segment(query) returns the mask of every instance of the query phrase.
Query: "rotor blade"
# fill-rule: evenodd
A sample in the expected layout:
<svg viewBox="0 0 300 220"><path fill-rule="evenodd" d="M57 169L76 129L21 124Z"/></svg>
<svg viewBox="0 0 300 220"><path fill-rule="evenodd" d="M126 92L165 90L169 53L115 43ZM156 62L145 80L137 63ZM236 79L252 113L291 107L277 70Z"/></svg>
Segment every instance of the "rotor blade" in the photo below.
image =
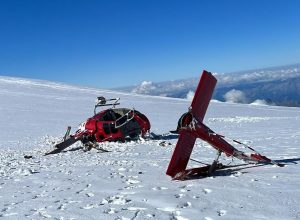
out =
<svg viewBox="0 0 300 220"><path fill-rule="evenodd" d="M81 140L77 138L77 139L73 136L69 136L68 138L61 142L55 145L53 150L51 151L46 153L45 156L50 154L54 154L59 153L68 147L75 143L79 140Z"/></svg>
<svg viewBox="0 0 300 220"><path fill-rule="evenodd" d="M173 177L174 176L178 173L184 171L186 168L193 149L196 139L196 137L190 132L186 130L181 130L180 133L178 141L169 164L166 174Z"/></svg>
<svg viewBox="0 0 300 220"><path fill-rule="evenodd" d="M206 112L213 93L217 80L211 73L204 70L203 72L194 96L191 106L193 116L197 118L198 121L202 122Z"/></svg>

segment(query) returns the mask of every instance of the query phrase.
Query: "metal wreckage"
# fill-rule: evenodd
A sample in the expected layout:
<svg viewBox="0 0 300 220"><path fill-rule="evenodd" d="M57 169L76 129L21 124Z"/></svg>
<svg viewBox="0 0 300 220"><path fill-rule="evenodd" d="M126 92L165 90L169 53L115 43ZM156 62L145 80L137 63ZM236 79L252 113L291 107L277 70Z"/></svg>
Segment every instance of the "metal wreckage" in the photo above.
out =
<svg viewBox="0 0 300 220"><path fill-rule="evenodd" d="M115 99L106 99L103 97L98 97L96 104L94 108L94 115L81 124L75 134L70 134L71 126L68 127L65 135L62 141L54 146L54 149L46 154L46 155L59 153L65 149L80 140L86 149L89 150L94 147L95 149L99 143L108 141L109 142L124 142L127 140L136 140L140 136L144 137L150 130L150 123L148 119L145 115L138 111L134 109L122 108L116 108L116 106L120 104L119 98ZM97 113L96 110L99 107L103 107L105 106L112 106L112 107L101 111Z"/></svg>
<svg viewBox="0 0 300 220"><path fill-rule="evenodd" d="M200 176L211 176L217 170L233 167L219 163L219 158L223 152L228 157L233 157L243 161L246 163L234 166L240 166L254 163L257 164L273 164L279 166L285 166L255 151L252 147L234 139L232 141L249 149L253 153L247 154L237 149L231 144L225 140L225 136L218 134L202 123L217 82L217 80L211 73L204 70L201 77L190 107L188 108L188 112L183 114L179 119L177 129L172 133L178 133L179 137L167 170L166 174L177 180L184 180ZM94 115L83 122L75 133L70 135L71 127L68 127L67 131L62 141L54 146L54 149L44 155L57 154L78 141L81 141L85 148L89 150L102 142L124 142L130 140L138 140L140 136L143 138L149 134L151 125L148 118L143 114L135 109L121 108L115 108L120 104L119 99L106 99L103 97L98 97L94 110ZM208 143L217 151L216 159L211 164L206 164L203 167L187 169L187 165L197 138L199 138ZM99 107L111 107L97 113L96 110Z"/></svg>

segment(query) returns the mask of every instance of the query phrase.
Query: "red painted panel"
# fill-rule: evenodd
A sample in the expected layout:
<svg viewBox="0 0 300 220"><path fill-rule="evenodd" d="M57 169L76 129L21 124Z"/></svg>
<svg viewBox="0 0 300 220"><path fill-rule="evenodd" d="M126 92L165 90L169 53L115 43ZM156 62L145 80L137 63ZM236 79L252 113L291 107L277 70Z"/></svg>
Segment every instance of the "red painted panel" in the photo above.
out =
<svg viewBox="0 0 300 220"><path fill-rule="evenodd" d="M168 168L166 174L172 176L172 177L176 175L176 174L185 170L186 168L191 154L196 140L196 137L190 132L186 130L181 130L177 144L174 151Z"/></svg>
<svg viewBox="0 0 300 220"><path fill-rule="evenodd" d="M198 119L199 122L202 122L204 117L210 101L217 81L216 79L211 73L204 70L203 72L197 88L191 105L192 109L193 116Z"/></svg>

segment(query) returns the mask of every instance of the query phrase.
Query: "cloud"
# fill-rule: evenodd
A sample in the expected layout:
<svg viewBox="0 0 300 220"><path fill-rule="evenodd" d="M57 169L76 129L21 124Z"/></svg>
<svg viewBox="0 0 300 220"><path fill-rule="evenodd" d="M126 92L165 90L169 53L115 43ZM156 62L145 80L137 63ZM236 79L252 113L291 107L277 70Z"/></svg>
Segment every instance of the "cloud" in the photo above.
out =
<svg viewBox="0 0 300 220"><path fill-rule="evenodd" d="M247 103L247 99L245 94L242 91L233 89L229 91L223 96L226 102L235 103Z"/></svg>
<svg viewBox="0 0 300 220"><path fill-rule="evenodd" d="M214 75L217 77L218 81L218 85L239 84L243 83L242 84L258 82L267 82L276 80L280 80L298 77L300 77L300 65L298 64L294 64L296 65L293 65L282 67L251 71L243 72L239 72L227 74L222 73L216 74Z"/></svg>
<svg viewBox="0 0 300 220"><path fill-rule="evenodd" d="M186 99L191 100L194 98L195 93L194 92L190 90L187 94L186 97Z"/></svg>
<svg viewBox="0 0 300 220"><path fill-rule="evenodd" d="M150 81L143 81L140 85L132 90L133 94L134 93L149 94L151 91L156 89L155 85Z"/></svg>

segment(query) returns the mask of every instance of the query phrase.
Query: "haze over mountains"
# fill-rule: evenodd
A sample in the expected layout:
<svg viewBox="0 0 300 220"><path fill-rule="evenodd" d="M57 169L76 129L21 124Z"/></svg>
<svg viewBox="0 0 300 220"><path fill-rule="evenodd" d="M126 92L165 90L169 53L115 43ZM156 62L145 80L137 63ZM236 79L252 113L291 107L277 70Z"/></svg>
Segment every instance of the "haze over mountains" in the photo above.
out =
<svg viewBox="0 0 300 220"><path fill-rule="evenodd" d="M217 86L213 98L220 101L239 103L248 103L276 105L291 106L300 106L300 64L291 65L254 70L230 73L214 73L218 80ZM117 90L133 93L180 98L186 98L191 99L198 83L200 74L197 77L163 82L154 82L144 81L140 85L121 88Z"/></svg>

